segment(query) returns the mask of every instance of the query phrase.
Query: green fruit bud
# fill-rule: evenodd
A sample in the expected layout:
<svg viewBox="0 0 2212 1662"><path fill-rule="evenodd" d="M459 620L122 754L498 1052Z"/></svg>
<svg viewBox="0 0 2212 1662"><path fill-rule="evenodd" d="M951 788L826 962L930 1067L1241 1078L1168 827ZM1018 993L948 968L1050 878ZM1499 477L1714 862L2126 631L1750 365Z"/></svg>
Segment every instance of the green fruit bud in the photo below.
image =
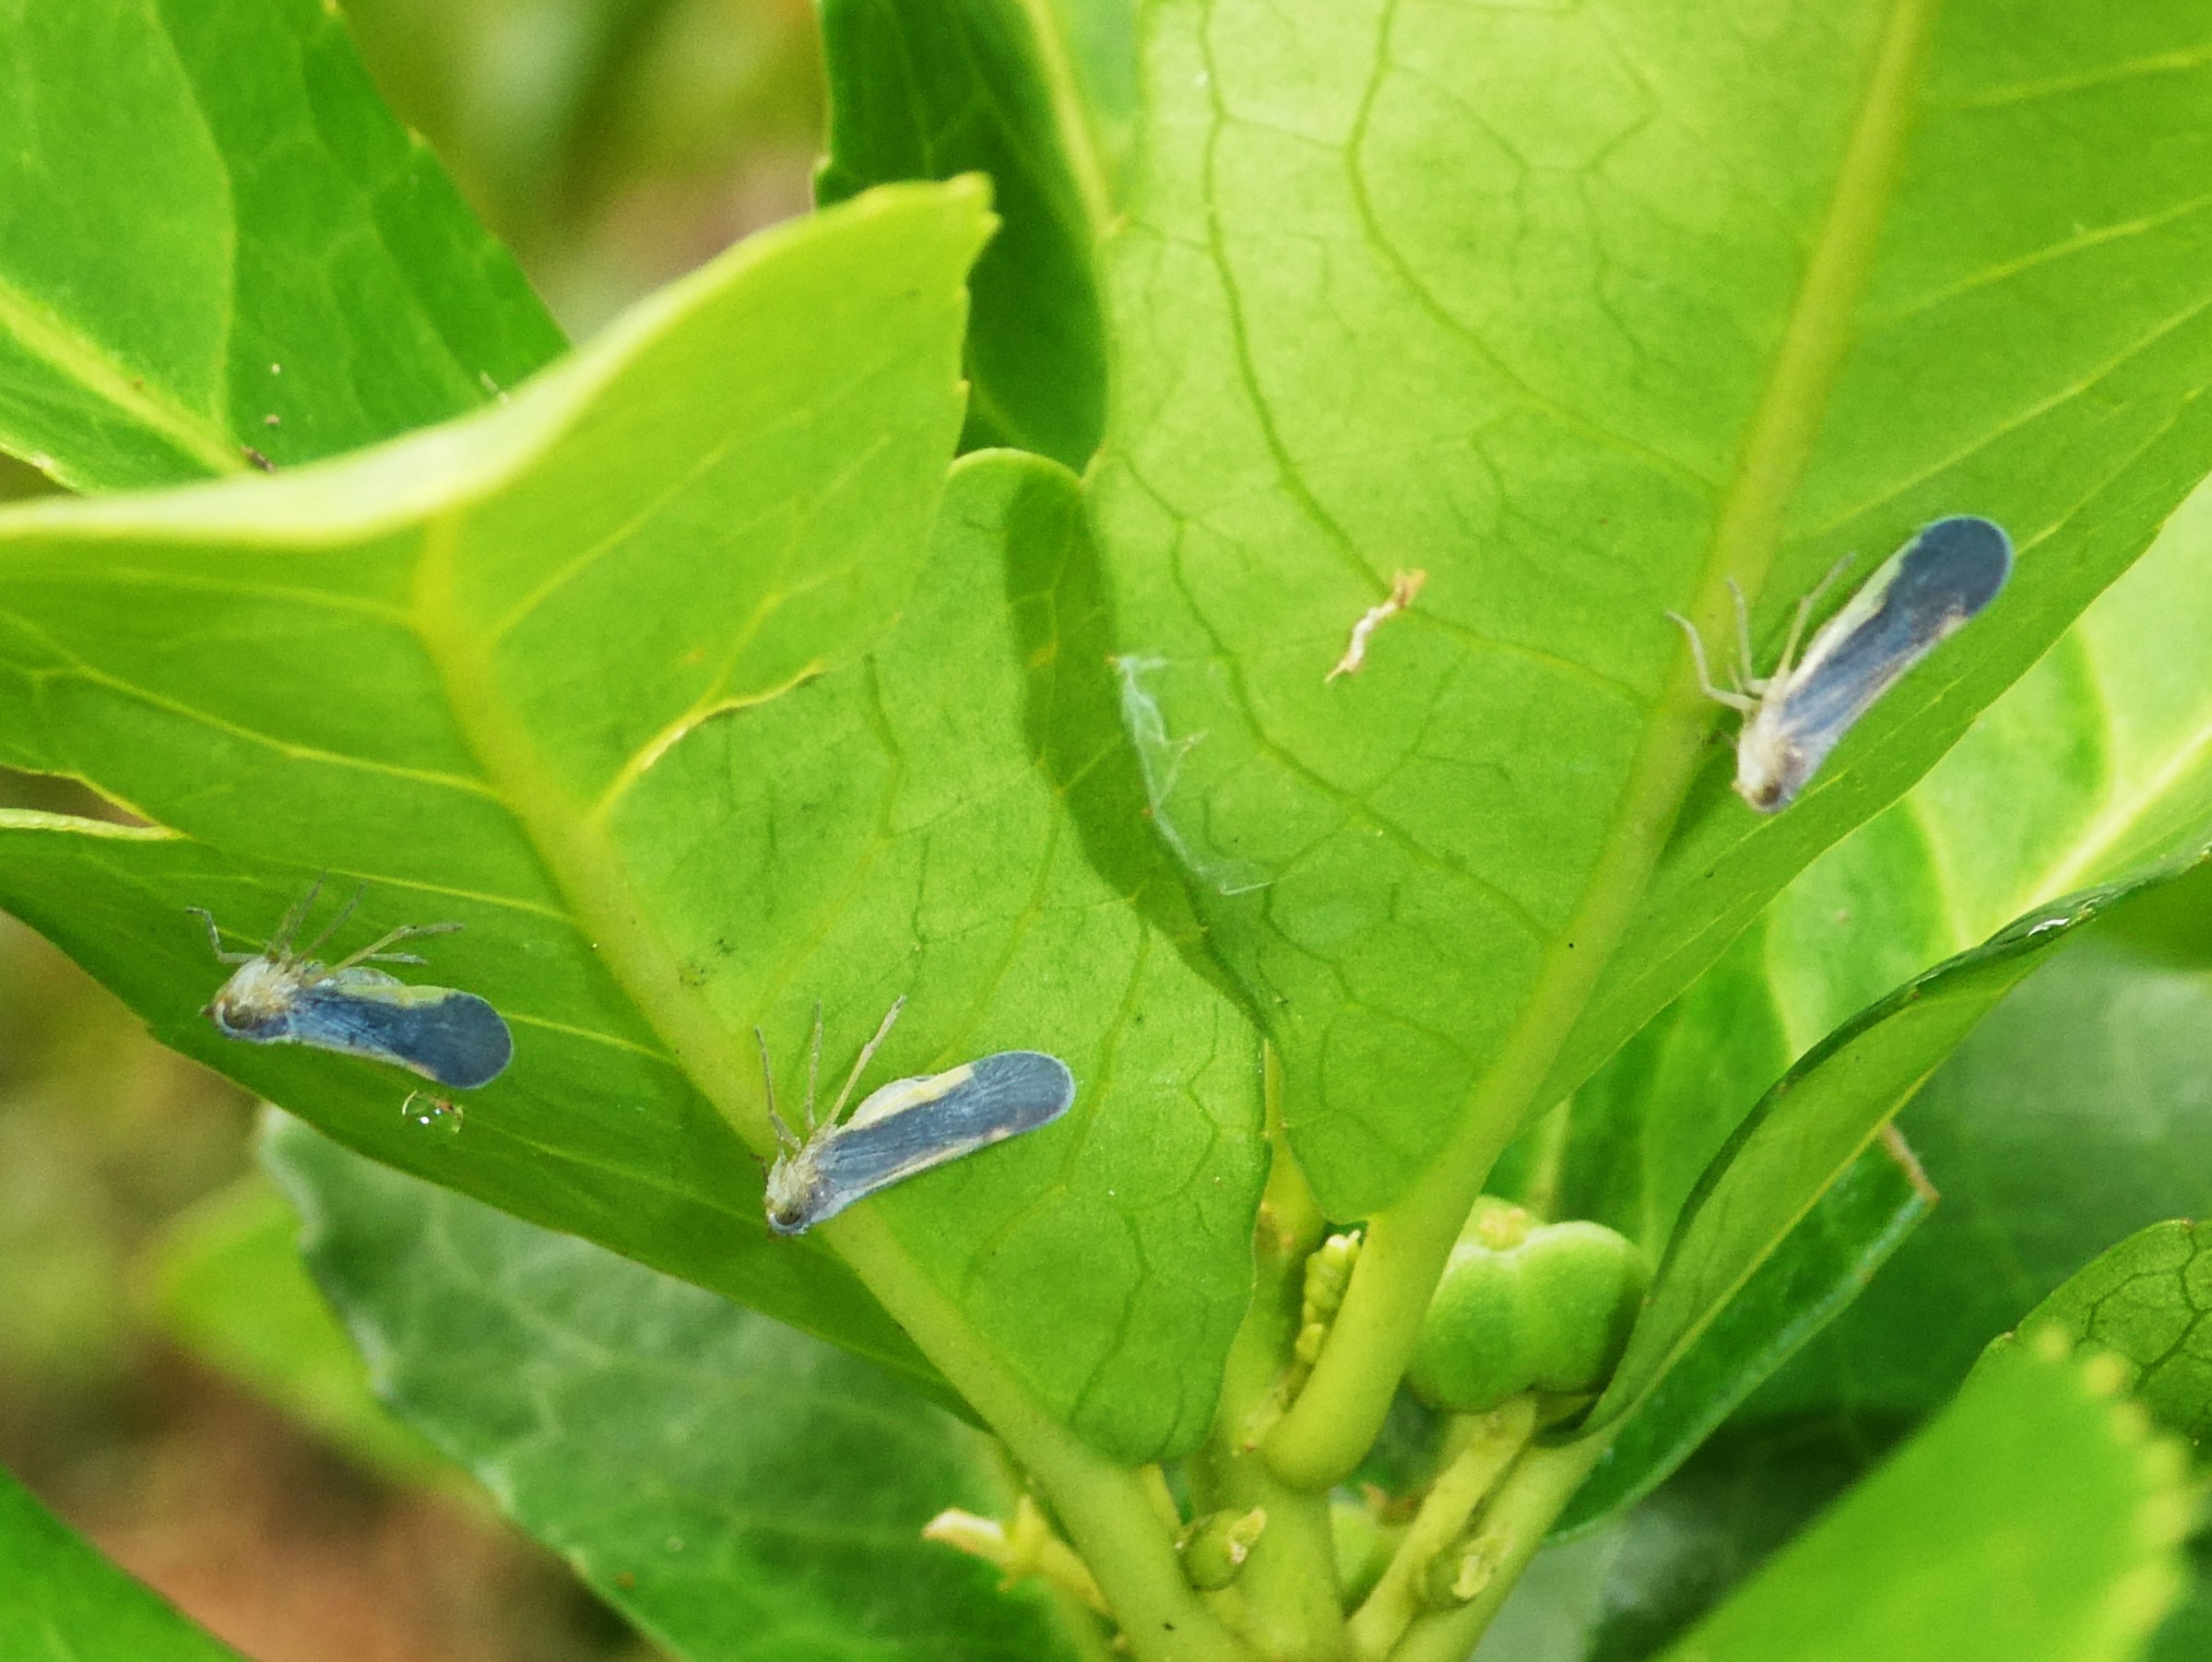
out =
<svg viewBox="0 0 2212 1662"><path fill-rule="evenodd" d="M1421 1601L1430 1609L1446 1610L1469 1603L1492 1583L1504 1555L1505 1539L1488 1533L1450 1544L1433 1560L1422 1580Z"/></svg>
<svg viewBox="0 0 2212 1662"><path fill-rule="evenodd" d="M1199 1591L1217 1591L1231 1585L1267 1525L1265 1509L1256 1507L1243 1514L1223 1511L1202 1515L1185 1526L1176 1540L1187 1580Z"/></svg>
<svg viewBox="0 0 2212 1662"><path fill-rule="evenodd" d="M1601 1388L1616 1363L1635 1321L1650 1275L1640 1255L1626 1239L1592 1222L1536 1223L1523 1208L1485 1196L1463 1232L1423 1323L1407 1382L1430 1405L1463 1414L1484 1411L1524 1392L1579 1394Z"/></svg>
<svg viewBox="0 0 2212 1662"><path fill-rule="evenodd" d="M1358 1232L1329 1236L1306 1259L1302 1282L1302 1299L1298 1329L1293 1344L1294 1363L1287 1381L1287 1390L1294 1395L1319 1358L1356 1262L1362 1237Z"/></svg>
<svg viewBox="0 0 2212 1662"><path fill-rule="evenodd" d="M1339 1308L1360 1247L1361 1237L1354 1232L1328 1237L1307 1259L1304 1275L1302 1321L1308 1324L1318 1321L1325 1325Z"/></svg>

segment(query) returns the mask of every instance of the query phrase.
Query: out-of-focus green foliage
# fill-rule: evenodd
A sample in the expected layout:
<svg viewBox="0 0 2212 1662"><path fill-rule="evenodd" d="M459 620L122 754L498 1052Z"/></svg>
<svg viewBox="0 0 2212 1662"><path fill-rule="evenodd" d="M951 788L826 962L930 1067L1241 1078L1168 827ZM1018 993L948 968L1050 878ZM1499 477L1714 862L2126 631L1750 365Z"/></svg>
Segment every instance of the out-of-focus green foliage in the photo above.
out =
<svg viewBox="0 0 2212 1662"><path fill-rule="evenodd" d="M0 1565L6 1570L5 1590L0 1592L0 1654L18 1662L239 1662L237 1653L219 1644L71 1533L6 1474L0 1471Z"/></svg>
<svg viewBox="0 0 2212 1662"><path fill-rule="evenodd" d="M345 1452L403 1482L433 1481L444 1466L433 1449L393 1420L368 1390L360 1356L306 1273L298 1251L299 1218L265 1182L247 1177L183 1215L154 1243L145 1263L154 1319L170 1338L210 1365L236 1378Z"/></svg>
<svg viewBox="0 0 2212 1662"><path fill-rule="evenodd" d="M1004 1514L1012 1500L988 1441L868 1365L702 1291L354 1156L296 1122L277 1121L266 1136L263 1158L307 1221L307 1258L375 1365L377 1388L408 1423L476 1474L526 1528L569 1559L597 1592L679 1656L718 1662L778 1656L1040 1662L1064 1655L1043 1599L999 1597L988 1567L921 1538L921 1527L946 1506Z"/></svg>
<svg viewBox="0 0 2212 1662"><path fill-rule="evenodd" d="M433 159L394 122L361 71L335 11L309 0L261 0L248 7L76 0L69 6L19 6L0 26L8 68L0 115L0 445L78 489L152 485L325 456L469 409L550 360L562 341L507 256L474 222Z"/></svg>
<svg viewBox="0 0 2212 1662"><path fill-rule="evenodd" d="M1851 1662L1875 1656L1908 1662L2067 1662L2132 1655L2158 1624L2184 1585L2179 1546L2196 1520L2181 1449L2152 1435L2076 1363L2020 1352L1994 1360L1922 1432L1666 1656L1669 1662Z"/></svg>

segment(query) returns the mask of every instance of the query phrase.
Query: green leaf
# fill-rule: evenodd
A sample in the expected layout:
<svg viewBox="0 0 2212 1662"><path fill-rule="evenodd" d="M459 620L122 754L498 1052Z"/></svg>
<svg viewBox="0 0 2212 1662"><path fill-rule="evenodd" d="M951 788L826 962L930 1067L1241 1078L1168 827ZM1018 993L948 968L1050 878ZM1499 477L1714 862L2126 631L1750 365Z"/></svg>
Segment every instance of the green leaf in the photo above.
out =
<svg viewBox="0 0 2212 1662"><path fill-rule="evenodd" d="M435 1451L395 1421L371 1393L359 1355L304 1268L295 1244L300 1220L281 1198L259 1179L246 1177L171 1223L153 1243L142 1261L151 1285L152 1314L165 1336L207 1364L229 1375L349 1455L402 1481L429 1481L448 1469Z"/></svg>
<svg viewBox="0 0 2212 1662"><path fill-rule="evenodd" d="M1678 1637L1875 1464L1875 1451L1839 1424L1797 1421L1786 1427L1728 1430L1699 1447L1688 1463L1650 1495L1572 1541L1554 1541L1538 1555L1500 1610L1473 1662L1643 1662Z"/></svg>
<svg viewBox="0 0 2212 1662"><path fill-rule="evenodd" d="M2200 1536L2193 1550L2193 1574L2188 1596L2170 1615L2145 1655L2146 1662L2192 1662L2212 1652L2212 1563Z"/></svg>
<svg viewBox="0 0 2212 1662"><path fill-rule="evenodd" d="M2020 918L1985 944L1915 979L1847 1024L1807 1055L1770 1091L1711 1164L1685 1211L1628 1350L1590 1423L1600 1428L1635 1408L1713 1323L1935 1067L2052 946L2118 901L2193 868L2204 856L2194 854L2130 881L2093 890Z"/></svg>
<svg viewBox="0 0 2212 1662"><path fill-rule="evenodd" d="M1118 203L1125 183L1138 115L1138 0L1043 0L1064 46L1068 67L1093 136L1093 145Z"/></svg>
<svg viewBox="0 0 2212 1662"><path fill-rule="evenodd" d="M2183 1585L2180 1546L2196 1511L2178 1450L2093 1384L2080 1365L2018 1350L1979 1373L1947 1410L1670 1652L1669 1662L1858 1662L1874 1656L1901 1662L2112 1662L2136 1655Z"/></svg>
<svg viewBox="0 0 2212 1662"><path fill-rule="evenodd" d="M1908 796L1814 864L1703 976L1575 1095L1560 1209L1608 1222L1659 1250L1694 1179L1770 1079L1853 1011L2029 907L2084 879L2108 880L2203 843L2212 812L2212 686L2195 668L2212 613L2212 492L2199 492L2170 524L2155 545ZM2000 1023L2031 1052L2007 1067L1993 1040L1972 1052L1982 1060L1944 1072L1904 1123L1940 1191L1953 1196L1851 1318L1848 1343L1822 1346L1767 1411L1836 1404L1839 1381L1861 1380L1862 1406L1918 1412L1946 1396L1981 1346L2118 1230L2199 1204L2198 1185L2173 1191L2185 1164L2152 1172L2128 1151L2141 1140L2109 1114L2084 1124L2057 1100L2057 1087L2128 1096L2135 1117L2162 1120L2171 1110L2149 1093L2155 1075L2123 1055L2167 1054L2193 1029L2151 1031L2116 994L2085 989L2080 1010L2030 990L2034 1015ZM1994 1180L2040 1185L2018 1214L1998 1214L1978 1195ZM2093 1204L2078 1189L2089 1147L2119 1162ZM2039 1267L2028 1282L1998 1241L2008 1238ZM2036 1150L2016 1169L1997 1153L2026 1135ZM2053 1114L2068 1116L2064 1143L2048 1134ZM2021 1113L2021 1097L2051 1102L2041 1114ZM1869 1217L1870 1248L1888 1226ZM1974 1081L1962 1102L1950 1080ZM2076 986L2075 971L2048 972Z"/></svg>
<svg viewBox="0 0 2212 1662"><path fill-rule="evenodd" d="M833 100L828 156L816 180L821 201L840 201L872 184L905 179L947 179L970 171L990 174L1001 226L973 272L974 306L965 359L972 391L964 449L1010 443L1082 468L1098 443L1106 405L1105 348L1094 247L1110 210L1101 160L1052 15L1032 0L822 0L821 18Z"/></svg>
<svg viewBox="0 0 2212 1662"><path fill-rule="evenodd" d="M1749 52L1740 18L1714 11L1334 6L1295 22L1260 0L1171 0L1147 11L1141 170L1108 266L1116 407L1094 481L1131 710L1160 819L1196 878L1202 912L1283 1055L1291 1138L1334 1217L1386 1208L1459 1132L1473 1155L1562 1094L1674 996L1807 860L1906 788L2136 554L2212 454L2212 275L2205 18L2180 0L2087 16L1998 0L1772 11ZM2005 523L2024 552L2012 586L1963 647L1937 654L1866 719L1794 808L1760 819L1724 790L1729 763L1666 607L1721 627L1729 576L1746 585L1763 640L1844 551L1878 559L1936 514L1971 509ZM1361 673L1325 682L1356 619L1416 567L1427 587L1376 636Z"/></svg>
<svg viewBox="0 0 2212 1662"><path fill-rule="evenodd" d="M1769 909L1763 970L1788 1041L1799 1049L1899 982L1984 937L2010 918L2086 886L2111 881L2201 843L2212 820L2212 678L2202 672L2201 644L2212 628L2212 489L2193 495L2142 560L2098 600L2034 669L2005 695L1909 796L1811 866Z"/></svg>
<svg viewBox="0 0 2212 1662"><path fill-rule="evenodd" d="M14 1662L237 1662L237 1653L219 1643L68 1530L4 1471L0 1471L0 1565L5 1565L5 1596L0 1596L0 1653Z"/></svg>
<svg viewBox="0 0 2212 1662"><path fill-rule="evenodd" d="M1847 1305L1929 1210L1936 1198L1901 1139L1893 1134L1871 1144L1830 1185L1652 1386L1647 1398L1630 1414L1555 1526L1555 1533L1572 1533L1648 1492L1679 1466L1763 1382Z"/></svg>
<svg viewBox="0 0 2212 1662"><path fill-rule="evenodd" d="M0 537L0 760L77 772L159 823L130 833L20 813L0 841L0 896L124 995L164 1039L373 1156L715 1289L927 1379L912 1344L822 1243L861 1225L964 1329L937 1339L1007 1369L1047 1411L1130 1460L1186 1448L1206 1427L1226 1344L1249 1291L1249 1227L1262 1163L1256 1045L1236 1006L1208 984L1193 926L1143 828L1140 782L1120 747L1096 586L1071 479L1050 463L1001 455L965 464L929 543L955 426L960 274L986 229L979 191L969 185L891 187L744 245L491 414L313 472L160 497L18 511ZM257 937L322 867L372 883L357 928L449 917L469 925L421 973L491 996L518 1032L517 1059L446 1137L401 1115L402 1082L373 1064L226 1043L195 1014L219 980L186 904ZM766 1238L753 1149L773 1150L751 1030L760 1025L791 1090L818 1004L835 1080L897 995L911 1000L871 1078L924 1073L1003 1047L1046 1047L1075 1069L1080 1099L1059 1126L934 1173L799 1242Z"/></svg>
<svg viewBox="0 0 2212 1662"><path fill-rule="evenodd" d="M2212 968L2150 961L2115 931L2131 922L2131 907L2031 976L1932 1078L1899 1119L1945 1199L1853 1306L1752 1400L1745 1412L1766 1418L1838 1408L1874 1424L1923 1412L1947 1397L1990 1339L2012 1327L2088 1259L2124 1234L2173 1215L2212 1214ZM2210 870L2174 888L2204 889Z"/></svg>
<svg viewBox="0 0 2212 1662"><path fill-rule="evenodd" d="M151 485L246 470L253 452L278 466L330 455L468 410L542 366L562 348L560 334L507 255L478 226L432 157L389 115L364 75L336 9L311 0L77 0L0 7L0 60L10 67L0 99L0 444L78 489Z"/></svg>
<svg viewBox="0 0 2212 1662"><path fill-rule="evenodd" d="M358 1158L296 1121L275 1120L263 1140L263 1160L308 1220L308 1259L374 1365L379 1390L406 1420L472 1471L516 1523L570 1562L590 1585L673 1656L693 1662L766 1662L766 1658L1025 1658L1064 1656L1042 1598L999 1593L989 1566L922 1538L921 1526L946 1506L1003 1515L1013 1501L989 1443L866 1365L688 1285Z"/></svg>
<svg viewBox="0 0 2212 1662"><path fill-rule="evenodd" d="M962 272L986 225L974 190L906 186L740 246L493 411L315 468L160 495L25 505L0 523L0 764L75 774L158 823L134 832L19 812L0 842L6 902L138 1008L159 1037L383 1157L839 1336L900 1366L918 1367L912 1347L826 1251L766 1251L755 1163L593 949L603 945L548 865L547 838L574 837L593 800L697 715L775 692L815 666L866 650L916 575L959 414L954 377ZM361 926L452 919L469 928L435 956L441 976L491 995L524 1035L521 1060L475 1110L458 1148L400 1117L397 1075L312 1053L226 1043L196 1013L219 981L184 904L209 906L236 935L259 938L321 869L376 883ZM718 534L738 555L703 572L702 541Z"/></svg>
<svg viewBox="0 0 2212 1662"><path fill-rule="evenodd" d="M2069 1347L2084 1342L2123 1361L2127 1387L2166 1426L2199 1444L2212 1427L2212 1334L2204 1330L2204 1316L2212 1305L2212 1242L2201 1239L2197 1223L2174 1219L2137 1232L2094 1259L2043 1300L2019 1325L2020 1340L2029 1342L2048 1328L2062 1334Z"/></svg>

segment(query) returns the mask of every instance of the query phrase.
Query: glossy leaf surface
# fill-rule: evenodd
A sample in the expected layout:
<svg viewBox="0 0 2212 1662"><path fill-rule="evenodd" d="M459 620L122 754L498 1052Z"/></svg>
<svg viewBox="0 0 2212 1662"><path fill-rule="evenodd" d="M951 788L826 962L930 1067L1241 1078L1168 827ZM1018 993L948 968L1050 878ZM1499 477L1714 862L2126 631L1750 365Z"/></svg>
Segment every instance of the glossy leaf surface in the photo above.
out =
<svg viewBox="0 0 2212 1662"><path fill-rule="evenodd" d="M1130 714L1161 821L1196 878L1206 918L1283 1055L1291 1136L1333 1216L1387 1207L1462 1123L1546 1108L1677 994L1809 859L1906 788L2136 553L2212 456L2212 415L2194 401L2212 371L2203 17L2179 3L2104 15L2010 0L1721 14L1689 6L1544 12L1376 4L1331 6L1288 22L1275 6L1186 1L1149 11L1138 171L1108 268L1116 406L1094 482ZM1932 517L1970 510L2005 523L2023 552L2013 585L1958 646L1936 654L1876 708L1790 812L1762 819L1726 793L1726 751L1665 607L1721 626L1730 575L1746 584L1769 653L1787 612L1843 552L1878 559ZM1414 608L1382 627L1358 675L1324 678L1399 569L1428 576Z"/></svg>
<svg viewBox="0 0 2212 1662"><path fill-rule="evenodd" d="M155 485L248 469L251 451L278 466L330 455L467 411L543 366L562 349L562 336L507 255L476 223L431 153L390 115L362 71L337 12L312 0L74 0L63 6L22 0L0 8L0 445L78 489Z"/></svg>
<svg viewBox="0 0 2212 1662"><path fill-rule="evenodd" d="M355 1156L296 1121L277 1121L264 1142L264 1159L305 1219L308 1260L374 1363L377 1388L408 1423L475 1474L515 1522L568 1559L595 1591L683 1662L759 1662L797 1656L874 1661L1045 1658L1065 1655L1036 1594L1001 1595L990 1567L921 1538L921 1526L947 1505L1003 1516L1012 1501L988 1439L928 1405L875 1369L703 1291Z"/></svg>

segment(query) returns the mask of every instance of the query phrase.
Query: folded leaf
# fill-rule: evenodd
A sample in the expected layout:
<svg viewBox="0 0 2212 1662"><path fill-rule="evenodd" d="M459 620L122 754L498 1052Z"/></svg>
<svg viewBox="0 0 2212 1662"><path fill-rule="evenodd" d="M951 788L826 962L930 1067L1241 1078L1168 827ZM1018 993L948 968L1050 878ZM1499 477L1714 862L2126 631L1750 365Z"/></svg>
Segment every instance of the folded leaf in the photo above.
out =
<svg viewBox="0 0 2212 1662"><path fill-rule="evenodd" d="M146 1013L158 1034L369 1153L717 1290L929 1380L911 1343L817 1239L768 1240L753 1149L772 1149L753 1030L763 1030L795 1114L816 1008L837 1080L896 996L910 1000L870 1079L933 1072L1000 1048L1048 1049L1075 1071L1078 1102L1048 1130L955 1162L870 1203L988 1350L1053 1413L1129 1459L1184 1448L1202 1432L1248 1279L1260 1162L1257 1051L1145 827L1105 663L1104 618L1071 477L1048 463L1002 456L966 464L929 539L956 425L960 277L988 226L979 191L967 183L890 187L750 243L664 296L499 410L325 467L214 489L19 511L0 530L0 753L16 765L77 773L159 823L131 832L18 814L0 836L0 895ZM419 976L491 998L518 1035L515 1066L462 1103L450 1137L401 1113L409 1077L325 1054L229 1043L195 1014L222 976L187 905L259 937L319 870L370 884L356 927L460 920Z"/></svg>
<svg viewBox="0 0 2212 1662"><path fill-rule="evenodd" d="M1916 979L1851 1021L1813 1050L1778 1083L1711 1164L1683 1213L1647 1308L1611 1385L1591 1414L1591 1425L1600 1428L1633 1409L1686 1355L1937 1065L2052 947L2117 902L2197 866L2204 857L2194 853L2130 881L2091 890L2019 919L1984 945Z"/></svg>
<svg viewBox="0 0 2212 1662"><path fill-rule="evenodd" d="M817 665L865 652L915 578L959 413L954 374L962 274L986 227L973 189L907 186L736 249L494 410L317 467L169 493L19 507L0 526L0 763L76 775L159 823L131 833L34 813L9 815L0 847L6 902L124 996L164 1040L278 1102L300 1103L361 1148L755 1302L926 1375L906 1339L826 1252L765 1250L755 1162L614 974L543 839L572 836L623 762L688 714L775 691ZM420 1136L398 1109L409 1078L314 1053L227 1043L196 1014L222 976L187 905L208 907L236 936L262 938L319 871L369 885L358 926L457 920L467 933L435 944L437 979L490 996L521 1033L523 1059L482 1099L458 1145ZM824 291L850 314L822 314Z"/></svg>
<svg viewBox="0 0 2212 1662"><path fill-rule="evenodd" d="M1755 1397L1744 1411L1763 1420L1839 1409L1873 1431L1926 1411L1948 1397L1984 1348L2114 1240L2178 1215L2212 1215L2212 980L2204 968L2153 961L2113 933L2133 920L2126 913L2029 977L1933 1077L1899 1120L1937 1180L1944 1200L1852 1307Z"/></svg>

